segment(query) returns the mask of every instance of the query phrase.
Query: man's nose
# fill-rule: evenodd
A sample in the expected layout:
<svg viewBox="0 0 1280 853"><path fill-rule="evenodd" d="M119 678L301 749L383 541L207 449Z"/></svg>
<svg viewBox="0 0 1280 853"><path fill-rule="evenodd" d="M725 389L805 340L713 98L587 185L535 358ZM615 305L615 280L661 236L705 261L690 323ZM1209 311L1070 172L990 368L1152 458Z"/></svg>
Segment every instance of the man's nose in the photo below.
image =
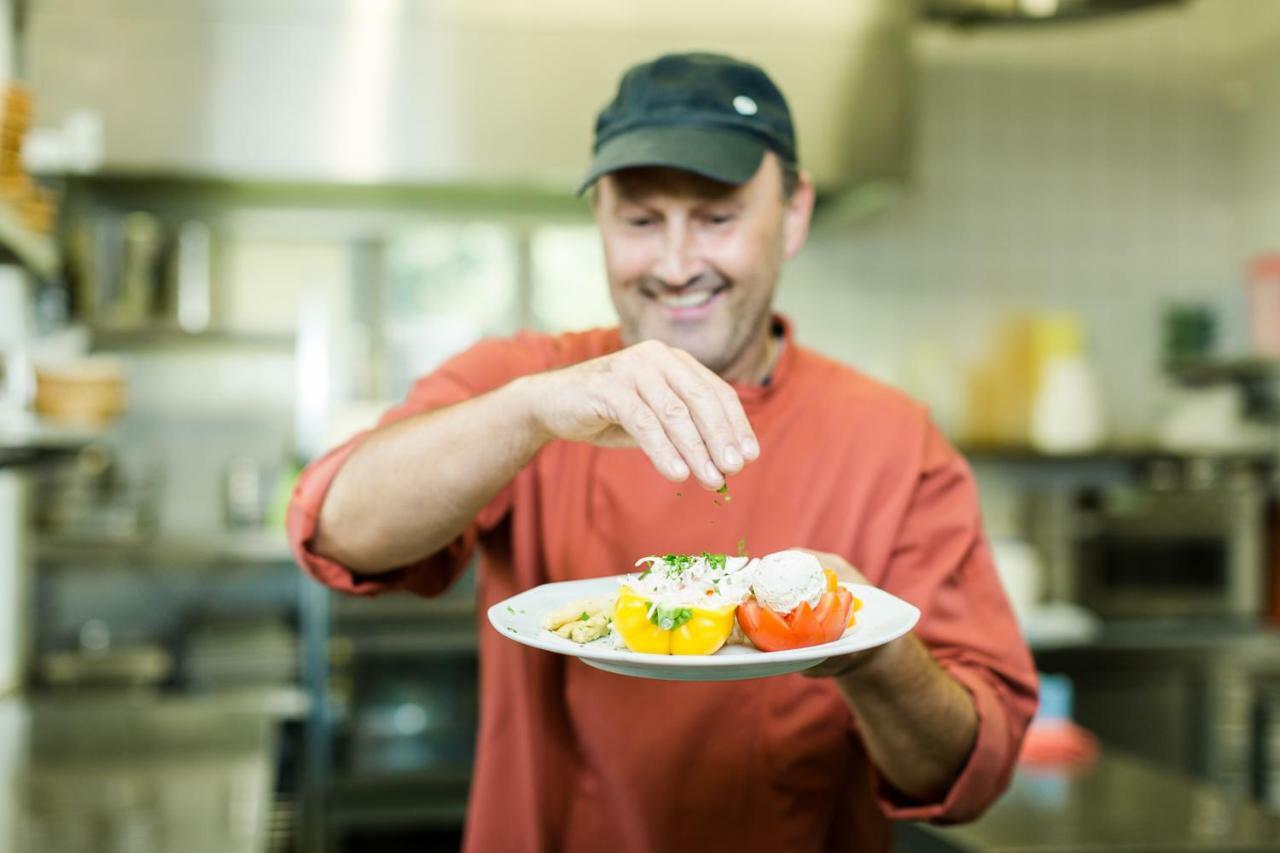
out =
<svg viewBox="0 0 1280 853"><path fill-rule="evenodd" d="M663 242L657 264L653 272L655 277L668 287L677 288L690 283L702 274L703 266L694 249L693 241L684 222L673 221L668 223L663 236Z"/></svg>

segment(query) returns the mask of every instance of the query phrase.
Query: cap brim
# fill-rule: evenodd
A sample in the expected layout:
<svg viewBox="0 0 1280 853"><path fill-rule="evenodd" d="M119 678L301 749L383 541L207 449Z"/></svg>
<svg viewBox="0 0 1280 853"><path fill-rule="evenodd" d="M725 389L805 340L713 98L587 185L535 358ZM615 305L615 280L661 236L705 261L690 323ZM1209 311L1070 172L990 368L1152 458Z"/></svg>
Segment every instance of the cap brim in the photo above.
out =
<svg viewBox="0 0 1280 853"><path fill-rule="evenodd" d="M667 167L692 172L722 183L738 185L750 180L758 171L767 148L765 144L743 134L723 130L694 127L645 127L624 133L608 141L599 148L577 194L581 195L604 175L624 169L642 167Z"/></svg>

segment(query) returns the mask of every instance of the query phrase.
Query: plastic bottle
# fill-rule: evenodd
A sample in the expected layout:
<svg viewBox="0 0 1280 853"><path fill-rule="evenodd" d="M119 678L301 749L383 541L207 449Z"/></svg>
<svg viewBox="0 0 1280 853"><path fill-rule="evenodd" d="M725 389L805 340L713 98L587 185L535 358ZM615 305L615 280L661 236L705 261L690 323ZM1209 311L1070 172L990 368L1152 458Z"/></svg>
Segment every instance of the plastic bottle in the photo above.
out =
<svg viewBox="0 0 1280 853"><path fill-rule="evenodd" d="M1081 324L1074 315L1062 313L1043 316L1036 324L1036 345L1038 360L1037 380L1032 403L1029 438L1034 448L1046 453L1079 453L1097 448L1104 440L1104 422L1101 401L1095 374L1084 352Z"/></svg>

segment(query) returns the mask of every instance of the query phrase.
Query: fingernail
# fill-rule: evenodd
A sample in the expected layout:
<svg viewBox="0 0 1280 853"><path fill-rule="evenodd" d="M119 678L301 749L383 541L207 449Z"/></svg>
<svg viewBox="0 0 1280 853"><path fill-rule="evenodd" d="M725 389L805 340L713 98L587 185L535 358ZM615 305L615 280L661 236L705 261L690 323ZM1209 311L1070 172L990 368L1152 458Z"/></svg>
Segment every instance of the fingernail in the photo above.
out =
<svg viewBox="0 0 1280 853"><path fill-rule="evenodd" d="M708 483L720 483L722 480L722 475L718 468L713 463L709 462L705 464L703 471L704 477Z"/></svg>
<svg viewBox="0 0 1280 853"><path fill-rule="evenodd" d="M728 447L724 452L725 462L730 467L740 467L743 463L743 459L738 450L732 447Z"/></svg>
<svg viewBox="0 0 1280 853"><path fill-rule="evenodd" d="M690 474L688 467L682 462L676 461L670 464L669 469L672 475L678 479L684 479Z"/></svg>
<svg viewBox="0 0 1280 853"><path fill-rule="evenodd" d="M742 445L743 454L747 457L754 459L759 455L759 447L757 443L754 439L748 438L743 440Z"/></svg>

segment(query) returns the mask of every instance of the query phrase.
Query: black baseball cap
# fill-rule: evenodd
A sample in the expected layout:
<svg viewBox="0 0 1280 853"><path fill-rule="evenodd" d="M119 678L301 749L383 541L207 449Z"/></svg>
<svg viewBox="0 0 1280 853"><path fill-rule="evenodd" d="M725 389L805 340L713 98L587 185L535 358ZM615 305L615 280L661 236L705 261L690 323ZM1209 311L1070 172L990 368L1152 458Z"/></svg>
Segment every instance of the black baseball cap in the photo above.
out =
<svg viewBox="0 0 1280 853"><path fill-rule="evenodd" d="M797 166L795 134L789 108L780 90L759 66L722 55L707 53L669 54L633 67L624 74L615 98L597 115L592 163L577 193L583 193L605 174L632 167L663 166L689 171L726 184L743 184L756 173L767 150L773 150L786 165Z"/></svg>

